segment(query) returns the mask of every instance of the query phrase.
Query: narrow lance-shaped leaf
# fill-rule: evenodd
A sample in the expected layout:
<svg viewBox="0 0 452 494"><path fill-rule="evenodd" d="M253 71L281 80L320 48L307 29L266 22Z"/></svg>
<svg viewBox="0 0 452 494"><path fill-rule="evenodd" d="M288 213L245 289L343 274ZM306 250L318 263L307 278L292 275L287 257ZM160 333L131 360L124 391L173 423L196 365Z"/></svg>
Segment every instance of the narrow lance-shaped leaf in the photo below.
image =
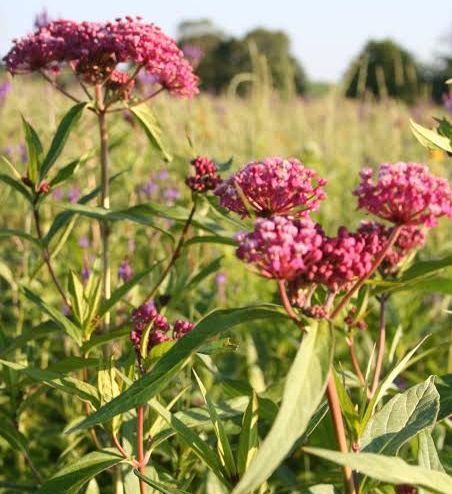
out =
<svg viewBox="0 0 452 494"><path fill-rule="evenodd" d="M17 180L10 176L5 174L0 174L0 181L6 184L21 194L27 201L31 203L33 201L33 197L29 191L22 182L22 181Z"/></svg>
<svg viewBox="0 0 452 494"><path fill-rule="evenodd" d="M280 409L271 429L243 477L233 491L233 494L248 494L256 489L267 480L285 458L297 440L305 431L324 394L333 356L333 336L331 328L326 321L322 321L318 327L311 328L308 334L304 337L287 377Z"/></svg>
<svg viewBox="0 0 452 494"><path fill-rule="evenodd" d="M240 433L237 463L238 472L241 477L244 474L256 454L258 445L258 401L256 393L253 393L247 408L243 417L241 434Z"/></svg>
<svg viewBox="0 0 452 494"><path fill-rule="evenodd" d="M434 384L434 377L430 377L426 381L412 387L402 393L396 395L371 417L366 426L360 439L361 451L389 455L396 455L401 446L414 437L421 431L433 427L435 423L439 408L439 395Z"/></svg>
<svg viewBox="0 0 452 494"><path fill-rule="evenodd" d="M215 406L211 400L202 382L197 374L193 371L199 387L207 406L217 439L217 447L221 461L228 474L229 478L234 478L237 473L235 462L232 452L231 446L223 423L217 415Z"/></svg>
<svg viewBox="0 0 452 494"><path fill-rule="evenodd" d="M142 104L130 108L130 110L145 131L146 134L153 147L157 149L163 156L165 160L169 162L172 161L172 157L165 148L162 142L161 136L162 132L157 120L147 105Z"/></svg>
<svg viewBox="0 0 452 494"><path fill-rule="evenodd" d="M162 494L190 494L189 492L165 485L160 482L153 480L147 476L141 474L138 470L134 470L134 474L141 479L147 484Z"/></svg>
<svg viewBox="0 0 452 494"><path fill-rule="evenodd" d="M439 458L437 450L430 431L424 430L419 433L418 437L419 441L418 460L420 466L429 470L433 470L443 472L445 471L443 466Z"/></svg>
<svg viewBox="0 0 452 494"><path fill-rule="evenodd" d="M115 416L145 403L164 388L180 370L191 354L199 350L207 340L216 336L235 326L255 320L274 318L285 318L283 314L272 305L262 305L233 309L217 310L210 313L197 324L193 330L182 338L158 361L150 372L132 384L129 389L88 417L77 426L73 428L69 432L88 428L96 424L104 422Z"/></svg>
<svg viewBox="0 0 452 494"><path fill-rule="evenodd" d="M421 467L410 465L400 458L391 456L387 456L370 453L344 453L318 448L304 448L305 452L319 457L340 465L346 465L350 467L354 470L377 480L392 484L409 484L418 486L440 494L450 494L452 491L452 478L448 475L444 473L431 471Z"/></svg>
<svg viewBox="0 0 452 494"><path fill-rule="evenodd" d="M436 387L439 393L440 397L440 410L438 416L438 421L442 420L452 415L452 374L447 374L438 378L438 380L436 383Z"/></svg>
<svg viewBox="0 0 452 494"><path fill-rule="evenodd" d="M38 136L34 129L26 119L22 115L22 121L25 137L27 147L28 159L28 167L27 174L29 179L34 183L36 183L38 176L40 164L40 157L43 151L42 145Z"/></svg>
<svg viewBox="0 0 452 494"><path fill-rule="evenodd" d="M49 150L42 162L39 175L41 180L45 178L52 167L60 155L65 145L71 130L80 118L83 111L87 105L86 101L74 105L66 114L61 121L52 140Z"/></svg>
<svg viewBox="0 0 452 494"><path fill-rule="evenodd" d="M229 485L227 473L220 462L218 457L208 443L204 440L194 431L188 427L174 415L172 414L155 399L150 401L150 406L161 416L176 433L181 440L189 447L193 450L193 451L225 485Z"/></svg>
<svg viewBox="0 0 452 494"><path fill-rule="evenodd" d="M74 461L56 473L54 476L44 483L42 487L35 494L77 494L82 487L91 479L103 471L116 465L122 462L123 458L110 449L106 449L99 451L89 453Z"/></svg>

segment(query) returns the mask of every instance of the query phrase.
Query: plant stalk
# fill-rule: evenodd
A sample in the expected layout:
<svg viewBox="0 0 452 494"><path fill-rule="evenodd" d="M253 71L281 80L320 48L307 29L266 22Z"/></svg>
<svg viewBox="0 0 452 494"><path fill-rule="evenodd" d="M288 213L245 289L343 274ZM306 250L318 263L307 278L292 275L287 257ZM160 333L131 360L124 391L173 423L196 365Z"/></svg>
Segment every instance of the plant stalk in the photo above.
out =
<svg viewBox="0 0 452 494"><path fill-rule="evenodd" d="M331 371L327 383L327 398L334 429L337 442L339 449L342 453L348 453L348 447L346 437L345 428L335 382L334 374ZM356 488L354 482L352 469L346 465L342 467L345 485L347 494L356 494Z"/></svg>
<svg viewBox="0 0 452 494"><path fill-rule="evenodd" d="M60 295L65 305L69 308L70 304L68 299L56 275L50 260L50 255L48 249L42 245L41 249L42 251L42 256L52 280ZM37 235L40 242L42 244L43 236L40 218L39 211L37 207L33 205L33 215L34 217Z"/></svg>
<svg viewBox="0 0 452 494"><path fill-rule="evenodd" d="M103 99L102 85L97 84L95 88L100 141L101 186L101 192L100 203L101 207L107 210L110 209L109 184L109 163L108 140L108 131L106 117L106 112ZM111 274L109 248L110 226L108 220L104 219L100 222L101 232L102 254L102 287L104 300L109 300L111 293ZM110 325L110 313L106 312L104 320L104 330L108 332Z"/></svg>
<svg viewBox="0 0 452 494"><path fill-rule="evenodd" d="M181 235L168 264L162 273L160 277L155 285L147 295L145 298L145 301L151 300L163 282L166 278L173 266L179 257L185 241L188 231L193 219L196 209L196 200L192 206L191 210L182 230Z"/></svg>

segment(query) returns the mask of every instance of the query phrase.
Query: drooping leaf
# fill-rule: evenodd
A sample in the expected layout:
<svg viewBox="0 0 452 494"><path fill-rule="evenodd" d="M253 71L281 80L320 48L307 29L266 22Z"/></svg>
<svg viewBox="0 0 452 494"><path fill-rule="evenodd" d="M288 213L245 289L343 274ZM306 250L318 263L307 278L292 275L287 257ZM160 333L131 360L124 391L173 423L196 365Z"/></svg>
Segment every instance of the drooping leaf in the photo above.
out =
<svg viewBox="0 0 452 494"><path fill-rule="evenodd" d="M360 439L361 451L389 455L396 455L401 446L421 432L434 426L439 408L439 395L434 384L434 377L432 376L424 382L414 386L402 393L396 395L371 417L366 426Z"/></svg>
<svg viewBox="0 0 452 494"><path fill-rule="evenodd" d="M46 303L36 294L27 288L22 286L23 291L25 295L28 299L39 307L61 327L70 336L80 345L82 344L82 334L79 328L75 325L63 314L58 310Z"/></svg>
<svg viewBox="0 0 452 494"><path fill-rule="evenodd" d="M452 146L449 138L441 135L434 130L428 129L416 123L410 119L410 123L411 129L414 135L419 142L425 147L432 149L439 149L447 152L452 154Z"/></svg>
<svg viewBox="0 0 452 494"><path fill-rule="evenodd" d="M117 398L113 400L88 417L71 431L85 429L95 424L104 422L119 414L127 411L148 401L167 385L180 370L188 358L195 352L208 340L237 325L257 320L280 317L284 318L283 314L272 305L262 305L233 309L215 310L199 321L193 330L182 338L158 361L150 372L135 382Z"/></svg>
<svg viewBox="0 0 452 494"><path fill-rule="evenodd" d="M155 149L161 153L165 161L170 162L172 161L172 157L166 149L162 141L162 131L156 118L148 106L144 104L141 104L130 108L130 110L137 119L144 130L150 142Z"/></svg>
<svg viewBox="0 0 452 494"><path fill-rule="evenodd" d="M61 121L52 140L49 150L46 155L41 164L39 176L41 180L45 178L52 167L62 152L71 131L80 118L83 111L87 105L86 101L74 105L64 116Z"/></svg>
<svg viewBox="0 0 452 494"><path fill-rule="evenodd" d="M425 469L438 471L445 472L444 468L440 460L430 431L424 430L419 433L419 444L418 457L419 465Z"/></svg>
<svg viewBox="0 0 452 494"><path fill-rule="evenodd" d="M319 326L311 329L308 334L304 337L287 377L280 409L271 429L243 477L234 489L232 494L248 494L256 489L268 479L290 451L293 445L306 429L312 416L320 403L324 393L331 365L333 353L333 336L332 331L327 322L322 321Z"/></svg>
<svg viewBox="0 0 452 494"><path fill-rule="evenodd" d="M60 470L40 487L36 493L37 494L77 494L84 485L98 474L105 470L121 463L124 459L113 450L109 449L93 452L85 455L77 460L73 461L67 466Z"/></svg>
<svg viewBox="0 0 452 494"><path fill-rule="evenodd" d="M189 492L172 487L167 486L150 478L147 476L141 474L138 470L134 470L134 474L139 478L143 480L143 481L154 489L155 489L162 494L190 494Z"/></svg>
<svg viewBox="0 0 452 494"><path fill-rule="evenodd" d="M28 188L21 181L17 180L10 176L5 174L0 174L0 181L6 184L17 191L30 203L32 204L33 198Z"/></svg>
<svg viewBox="0 0 452 494"><path fill-rule="evenodd" d="M418 486L440 494L450 494L452 491L452 478L444 473L431 471L421 467L410 465L400 458L369 453L342 453L319 448L304 448L305 452L319 457L340 465L346 465L358 472L380 481L393 484L409 484Z"/></svg>

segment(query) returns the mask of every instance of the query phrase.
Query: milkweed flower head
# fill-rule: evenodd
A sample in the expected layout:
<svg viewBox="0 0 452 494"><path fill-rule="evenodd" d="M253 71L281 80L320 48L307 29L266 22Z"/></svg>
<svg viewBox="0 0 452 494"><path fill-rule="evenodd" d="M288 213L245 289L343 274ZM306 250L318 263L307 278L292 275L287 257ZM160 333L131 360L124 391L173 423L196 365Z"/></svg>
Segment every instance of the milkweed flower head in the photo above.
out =
<svg viewBox="0 0 452 494"><path fill-rule="evenodd" d="M251 210L259 217L269 217L274 215L296 217L306 217L311 212L317 209L320 201L326 197L323 189L327 182L313 170L305 167L296 159L285 159L278 157L272 157L259 161L252 161L227 180L218 186L214 193L219 197L220 205L225 208L237 213L243 217L249 216Z"/></svg>
<svg viewBox="0 0 452 494"><path fill-rule="evenodd" d="M426 240L426 232L421 228L414 225L408 225L401 228L395 242L388 250L379 268L380 272L384 275L392 274L396 274L403 261L405 260L418 249L424 245ZM387 244L393 228L377 222L371 222L363 221L358 229L358 233L370 239L371 238L379 244L378 251L383 250Z"/></svg>
<svg viewBox="0 0 452 494"><path fill-rule="evenodd" d="M143 334L150 325L151 329L149 335L148 350L153 346L168 340L170 339L168 334L170 327L166 317L160 314L157 310L153 302L149 302L143 304L132 312L132 329L130 333L130 339L138 353L140 352L141 342Z"/></svg>
<svg viewBox="0 0 452 494"><path fill-rule="evenodd" d="M132 328L130 334L130 339L135 348L137 355L140 355L143 335L148 328L150 329L149 333L148 346L147 351L159 344L165 342L179 339L192 331L195 325L189 321L180 319L175 321L172 327L166 317L159 313L153 302L146 302L132 312Z"/></svg>
<svg viewBox="0 0 452 494"><path fill-rule="evenodd" d="M276 216L268 219L260 218L256 221L254 231L250 233L239 233L237 239L239 245L236 251L238 258L255 266L259 273L264 277L282 280L291 280L301 275L307 279L314 278L318 263L322 255L321 249L323 233L315 223L307 219L295 220L280 216Z"/></svg>
<svg viewBox="0 0 452 494"><path fill-rule="evenodd" d="M443 216L452 217L452 192L446 179L431 174L427 166L416 163L399 162L394 164L385 163L381 165L375 178L372 169L365 169L361 171L361 182L354 192L358 199L358 208L364 209L378 217L399 225L424 225L428 227L435 226L439 217Z"/></svg>
<svg viewBox="0 0 452 494"><path fill-rule="evenodd" d="M116 72L118 64L133 64L140 72L141 68L171 94L190 97L198 93L198 79L194 74L192 67L174 40L162 32L157 26L143 22L140 18L127 17L110 22L78 22L67 20L57 20L42 25L33 33L14 41L14 46L4 58L7 69L14 74L45 70L57 70L65 63L70 65L85 83L92 84L101 83L113 77L115 83L126 82L122 76Z"/></svg>
<svg viewBox="0 0 452 494"><path fill-rule="evenodd" d="M215 163L207 157L203 156L198 156L190 162L194 169L195 175L187 177L186 182L187 186L193 191L202 193L210 190L214 190L221 182L221 178L218 173L218 169Z"/></svg>

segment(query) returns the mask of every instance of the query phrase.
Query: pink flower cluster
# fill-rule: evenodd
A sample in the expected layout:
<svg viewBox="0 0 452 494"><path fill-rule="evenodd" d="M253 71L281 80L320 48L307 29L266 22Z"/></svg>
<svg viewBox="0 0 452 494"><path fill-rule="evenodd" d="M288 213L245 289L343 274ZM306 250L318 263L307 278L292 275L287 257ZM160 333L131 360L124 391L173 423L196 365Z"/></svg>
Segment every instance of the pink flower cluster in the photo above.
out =
<svg viewBox="0 0 452 494"><path fill-rule="evenodd" d="M188 321L182 320L177 320L174 324L172 329L166 317L160 314L153 303L149 302L143 304L132 312L132 322L133 326L130 335L130 339L134 346L137 354L140 354L141 341L143 334L148 327L151 326L148 345L148 351L154 346L173 339L180 339L194 328L194 324Z"/></svg>
<svg viewBox="0 0 452 494"><path fill-rule="evenodd" d="M269 217L274 215L296 217L305 217L311 212L317 209L320 201L326 198L323 188L326 182L323 178L319 177L315 171L305 167L297 159L285 159L278 157L273 157L258 161L252 161L234 175L217 187L215 194L219 197L221 206L239 214L243 217L248 216L251 209L259 217Z"/></svg>
<svg viewBox="0 0 452 494"><path fill-rule="evenodd" d="M63 63L71 64L86 83L104 82L120 63L130 63L142 68L172 94L190 97L198 93L198 80L194 73L191 65L177 46L175 41L162 32L157 26L143 22L140 18L127 17L113 22L77 22L66 20L57 20L43 25L32 34L14 41L14 46L4 58L8 70L14 74L31 72L39 70L56 70Z"/></svg>
<svg viewBox="0 0 452 494"><path fill-rule="evenodd" d="M276 216L268 219L259 218L256 222L254 231L250 233L240 233L237 237L239 244L236 252L238 257L245 262L254 264L262 276L282 280L291 280L298 276L302 276L308 279L314 278L318 263L321 258L322 235L315 223L308 219L294 220L280 216Z"/></svg>
<svg viewBox="0 0 452 494"><path fill-rule="evenodd" d="M426 234L422 229L417 226L411 225L407 225L402 227L394 244L387 252L379 268L380 272L384 274L395 274L403 261L412 253L417 249L424 245L426 238ZM377 222L363 222L358 230L359 234L363 235L379 244L378 251L382 250L387 243L393 229Z"/></svg>
<svg viewBox="0 0 452 494"><path fill-rule="evenodd" d="M216 164L211 160L204 156L198 156L190 162L194 169L196 174L187 178L185 183L195 192L205 192L209 190L214 190L219 185L221 181Z"/></svg>
<svg viewBox="0 0 452 494"><path fill-rule="evenodd" d="M358 198L358 206L381 218L400 225L424 225L428 227L435 226L438 218L442 216L452 217L452 192L446 179L434 176L427 167L421 164L400 162L395 164L386 163L381 165L375 180L371 169L364 169L361 173L361 182L354 193Z"/></svg>

